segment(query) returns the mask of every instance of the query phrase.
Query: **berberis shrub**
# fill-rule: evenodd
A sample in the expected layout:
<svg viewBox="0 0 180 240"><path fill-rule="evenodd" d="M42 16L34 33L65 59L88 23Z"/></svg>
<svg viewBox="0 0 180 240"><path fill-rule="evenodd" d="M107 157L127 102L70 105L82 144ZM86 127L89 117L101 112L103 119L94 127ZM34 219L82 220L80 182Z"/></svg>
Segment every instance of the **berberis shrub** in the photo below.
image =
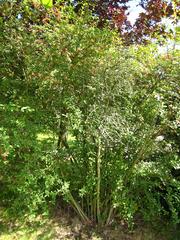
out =
<svg viewBox="0 0 180 240"><path fill-rule="evenodd" d="M77 16L65 6L61 11L61 21L55 21L52 16L49 22L43 25L36 23L28 25L26 16L31 9L25 8L26 13L19 21L16 17L17 8L7 21L1 21L0 42L0 93L0 193L1 205L18 215L30 210L31 213L48 210L60 196L73 207L84 223L110 224L113 218L117 217L132 224L136 214L140 214L144 219L149 221L165 217L175 223L179 221L178 214L180 207L178 170L179 166L180 112L179 107L180 99L178 58L180 53L175 51L167 55L158 54L155 46L137 46L125 47L120 44L116 33L106 29L97 29L96 20L85 10Z"/></svg>

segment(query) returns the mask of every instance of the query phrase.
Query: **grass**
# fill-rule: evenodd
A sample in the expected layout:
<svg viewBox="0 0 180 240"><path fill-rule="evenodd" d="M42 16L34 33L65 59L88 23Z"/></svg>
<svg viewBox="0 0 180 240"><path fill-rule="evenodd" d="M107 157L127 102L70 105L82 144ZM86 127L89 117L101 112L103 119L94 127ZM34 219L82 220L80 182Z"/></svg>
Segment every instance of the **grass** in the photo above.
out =
<svg viewBox="0 0 180 240"><path fill-rule="evenodd" d="M45 133L41 132L37 134L37 139L38 141L51 140L57 140L57 136L52 132L49 132ZM75 141L75 137L71 134L69 132L67 139L69 143L70 143L74 141Z"/></svg>
<svg viewBox="0 0 180 240"><path fill-rule="evenodd" d="M0 217L0 240L69 240L132 240L179 240L180 235L175 234L166 228L166 230L162 228L159 232L155 231L151 226L138 226L135 230L130 232L126 229L124 229L122 225L118 224L112 227L97 228L96 226L92 227L84 227L77 217L73 217L63 212L59 214L56 212L57 216L50 218L45 217L41 215L35 218L30 217L26 216L21 220L4 219Z"/></svg>
<svg viewBox="0 0 180 240"><path fill-rule="evenodd" d="M41 216L39 216L36 218L31 218L27 216L25 218L20 220L11 219L5 218L7 219L0 218L0 240L48 240L55 239L55 225L52 220Z"/></svg>
<svg viewBox="0 0 180 240"><path fill-rule="evenodd" d="M58 136L55 133L51 132L39 132L36 137L37 141L41 144L48 143L54 144L52 145L56 146L58 140ZM70 133L68 133L67 138L68 145L71 147L73 146L76 140L76 138Z"/></svg>
<svg viewBox="0 0 180 240"><path fill-rule="evenodd" d="M39 231L38 231L34 233L30 233L24 229L23 230L11 233L5 233L0 236L0 240L36 240L40 239L45 240L52 239L51 234L49 233L43 233Z"/></svg>
<svg viewBox="0 0 180 240"><path fill-rule="evenodd" d="M49 140L53 140L57 138L58 137L54 136L56 135L51 132L47 133L49 132L45 133L41 132L37 134L37 140L40 141Z"/></svg>

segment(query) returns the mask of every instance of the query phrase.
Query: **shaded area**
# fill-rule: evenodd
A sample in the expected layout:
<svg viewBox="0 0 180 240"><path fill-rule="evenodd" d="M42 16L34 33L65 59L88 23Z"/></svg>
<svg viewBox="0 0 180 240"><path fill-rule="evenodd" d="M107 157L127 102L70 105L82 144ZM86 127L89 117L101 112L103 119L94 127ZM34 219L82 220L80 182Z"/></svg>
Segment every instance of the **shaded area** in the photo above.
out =
<svg viewBox="0 0 180 240"><path fill-rule="evenodd" d="M71 213L66 213L60 208L51 218L40 216L34 217L26 216L20 220L10 219L4 217L0 219L0 240L12 240L10 239L19 240L63 240L67 239L72 240L89 240L155 240L153 239L161 240L178 240L180 236L180 230L164 223L154 223L152 227L152 225L145 224L139 220L137 220L137 226L135 225L133 230L128 230L127 226L123 221L119 222L113 222L110 226L106 227L88 226L84 226L78 218L69 214ZM3 217L3 211L1 208L1 214Z"/></svg>

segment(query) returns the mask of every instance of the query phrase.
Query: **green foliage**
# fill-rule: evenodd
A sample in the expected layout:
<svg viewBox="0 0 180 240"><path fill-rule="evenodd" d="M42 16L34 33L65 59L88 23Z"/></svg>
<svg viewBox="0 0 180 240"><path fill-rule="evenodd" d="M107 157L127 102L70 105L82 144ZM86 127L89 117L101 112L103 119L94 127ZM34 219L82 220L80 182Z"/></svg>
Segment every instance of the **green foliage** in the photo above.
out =
<svg viewBox="0 0 180 240"><path fill-rule="evenodd" d="M0 83L1 90L0 101L1 124L0 131L0 174L1 190L0 198L3 205L17 214L27 210L31 212L47 211L60 195L66 202L72 206L84 222L89 223L109 224L113 217L119 217L132 225L135 215L140 214L148 221L166 216L178 224L178 212L180 208L179 189L179 180L173 176L172 169L179 169L179 105L180 101L179 88L179 52L174 52L167 56L158 55L156 46L134 46L127 48L121 46L116 33L108 29L99 30L95 20L86 10L78 16L67 7L63 7L61 13L61 21L55 21L50 17L50 22L46 24L35 23L27 27L27 19L18 20L13 16L1 24L0 45L1 68ZM45 139L37 137L42 133L47 135L51 133L52 137Z"/></svg>

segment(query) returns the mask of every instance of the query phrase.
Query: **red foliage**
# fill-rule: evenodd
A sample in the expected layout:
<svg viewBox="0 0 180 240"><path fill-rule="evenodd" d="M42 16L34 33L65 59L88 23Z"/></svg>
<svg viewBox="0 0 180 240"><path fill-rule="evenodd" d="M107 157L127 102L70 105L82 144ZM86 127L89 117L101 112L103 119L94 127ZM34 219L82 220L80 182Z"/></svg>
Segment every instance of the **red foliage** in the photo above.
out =
<svg viewBox="0 0 180 240"><path fill-rule="evenodd" d="M139 0L139 4L142 8L143 12L141 12L136 20L135 24L132 26L128 19L128 5L132 0L100 0L95 2L94 1L95 7L95 12L99 18L99 27L103 27L108 20L111 26L117 28L125 44L140 43L145 43L149 41L153 37L158 34L166 36L166 32L164 27L161 22L163 18L168 17L172 17L174 13L178 9L173 9L172 1L160 0ZM176 4L176 8L180 7L178 1L174 1Z"/></svg>
<svg viewBox="0 0 180 240"><path fill-rule="evenodd" d="M180 6L180 2L177 0L173 1L176 7L173 6L172 1L166 0L140 0L136 4L142 7L142 12L141 12L133 25L128 21L129 7L131 2L136 0L94 0L90 1L86 0L76 0L72 1L68 0L65 0L61 2L54 1L54 7L48 11L44 9L41 5L37 4L32 4L30 10L31 8L31 15L34 17L28 18L26 11L22 12L22 16L27 20L27 25L29 26L35 23L42 24L49 23L52 18L61 21L61 13L60 15L62 5L73 4L74 8L74 11L78 13L81 8L83 3L86 2L93 13L99 18L98 23L98 28L103 28L106 24L108 22L112 28L116 28L119 32L120 36L125 44L127 45L135 43L144 44L157 35L161 35L166 36L167 34L165 28L162 24L162 19L167 17L172 19L175 15L175 11L178 19L180 11L178 12ZM4 19L8 19L8 14L10 13L5 13L5 16L0 10L0 16L4 18Z"/></svg>
<svg viewBox="0 0 180 240"><path fill-rule="evenodd" d="M177 10L178 9L173 9L173 6L171 1L157 0L141 0L139 5L143 8L144 12L140 13L133 27L132 28L131 32L125 35L126 39L125 40L130 43L145 43L149 41L150 39L156 35L163 35L165 38L167 34L165 30L165 26L162 25L162 19L167 17L169 18L173 16L175 10L176 12Z"/></svg>

